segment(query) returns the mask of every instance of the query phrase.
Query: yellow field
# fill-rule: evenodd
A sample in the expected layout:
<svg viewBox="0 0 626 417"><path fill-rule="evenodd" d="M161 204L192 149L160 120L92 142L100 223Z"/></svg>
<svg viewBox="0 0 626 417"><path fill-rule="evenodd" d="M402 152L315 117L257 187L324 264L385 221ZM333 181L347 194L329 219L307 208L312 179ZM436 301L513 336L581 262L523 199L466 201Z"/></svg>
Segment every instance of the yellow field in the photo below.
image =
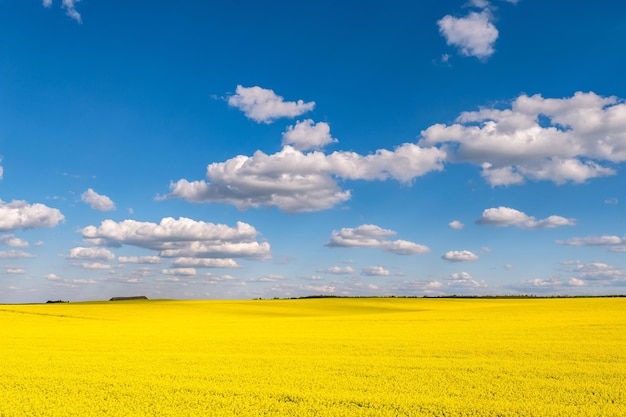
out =
<svg viewBox="0 0 626 417"><path fill-rule="evenodd" d="M626 416L626 299L395 299L326 299L226 301L147 301L27 305L0 305L0 416L273 416L455 416L459 415Z"/></svg>

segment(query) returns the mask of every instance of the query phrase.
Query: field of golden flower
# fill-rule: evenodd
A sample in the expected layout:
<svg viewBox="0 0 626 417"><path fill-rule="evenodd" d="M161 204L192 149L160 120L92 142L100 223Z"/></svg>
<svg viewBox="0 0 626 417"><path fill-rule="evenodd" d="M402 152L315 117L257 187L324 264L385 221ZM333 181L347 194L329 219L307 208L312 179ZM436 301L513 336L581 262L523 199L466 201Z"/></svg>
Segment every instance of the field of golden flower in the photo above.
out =
<svg viewBox="0 0 626 417"><path fill-rule="evenodd" d="M137 301L23 305L0 305L0 417L12 416L370 416L471 415L482 416L626 416L626 298L534 299L460 299L348 298L324 299L224 301Z"/></svg>

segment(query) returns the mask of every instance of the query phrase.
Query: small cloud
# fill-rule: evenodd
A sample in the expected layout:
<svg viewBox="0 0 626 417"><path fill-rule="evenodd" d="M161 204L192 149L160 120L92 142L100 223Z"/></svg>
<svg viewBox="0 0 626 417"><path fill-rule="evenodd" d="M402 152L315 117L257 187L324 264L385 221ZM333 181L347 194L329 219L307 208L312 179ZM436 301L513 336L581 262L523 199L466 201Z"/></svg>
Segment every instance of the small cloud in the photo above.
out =
<svg viewBox="0 0 626 417"><path fill-rule="evenodd" d="M461 55L468 56L473 56L483 60L487 59L495 52L494 45L499 35L498 31L492 22L493 18L491 12L484 10L479 13L475 12L471 12L466 16L459 18L454 17L450 15L445 16L437 22L440 33L446 40L447 44L451 46L457 47Z"/></svg>
<svg viewBox="0 0 626 417"><path fill-rule="evenodd" d="M289 126L283 134L282 146L291 145L297 150L302 151L312 149L320 149L329 144L338 142L339 141L330 135L330 127L328 123L322 122L314 123L312 119L307 119L300 122L296 122L296 126Z"/></svg>
<svg viewBox="0 0 626 417"><path fill-rule="evenodd" d="M172 266L181 267L204 268L239 268L239 266L235 260L230 258L199 258L181 257L176 259L172 262Z"/></svg>
<svg viewBox="0 0 626 417"><path fill-rule="evenodd" d="M162 261L160 257L156 256L139 256L141 257L133 256L118 256L118 262L123 263L146 264L160 264Z"/></svg>
<svg viewBox="0 0 626 417"><path fill-rule="evenodd" d="M604 203L608 205L617 205L619 202L620 201L616 198L609 198L604 200Z"/></svg>
<svg viewBox="0 0 626 417"><path fill-rule="evenodd" d="M82 23L82 19L80 14L75 8L75 4L82 0L62 0L61 7L66 10L66 14L80 24ZM52 5L52 0L43 0L43 6L49 9Z"/></svg>
<svg viewBox="0 0 626 417"><path fill-rule="evenodd" d="M511 264L505 264L504 267L506 270L511 270L513 269L513 265Z"/></svg>
<svg viewBox="0 0 626 417"><path fill-rule="evenodd" d="M250 282L274 282L286 280L285 276L279 275L265 275L255 278L251 279Z"/></svg>
<svg viewBox="0 0 626 417"><path fill-rule="evenodd" d="M110 251L105 248L89 247L90 248L82 247L76 247L71 249L67 259L81 259L100 260L111 261L115 259L115 255Z"/></svg>
<svg viewBox="0 0 626 417"><path fill-rule="evenodd" d="M18 247L25 248L29 246L28 242L16 237L12 234L6 234L8 235L4 235L0 236L0 245L4 245L12 247Z"/></svg>
<svg viewBox="0 0 626 417"><path fill-rule="evenodd" d="M170 275L189 276L195 276L196 274L196 269L194 268L174 268L170 269L164 269L160 272L165 275Z"/></svg>
<svg viewBox="0 0 626 417"><path fill-rule="evenodd" d="M369 276L386 276L390 275L390 271L381 266L370 266L362 269L362 275Z"/></svg>
<svg viewBox="0 0 626 417"><path fill-rule="evenodd" d="M572 286L578 286L576 287L584 286L585 284L585 282L583 280L572 277L568 282L569 285Z"/></svg>
<svg viewBox="0 0 626 417"><path fill-rule="evenodd" d="M92 263L83 263L77 266L79 266L83 268L83 269L96 270L106 270L111 269L111 265L98 262L94 262Z"/></svg>
<svg viewBox="0 0 626 417"><path fill-rule="evenodd" d="M311 102L305 103L302 99L295 102L288 102L284 101L283 97L276 95L272 89L265 89L257 86L251 87L245 87L238 85L236 89L236 94L228 97L228 104L239 109L249 118L259 123L271 123L276 119L284 117L295 117L312 110L315 106L315 102Z"/></svg>
<svg viewBox="0 0 626 417"><path fill-rule="evenodd" d="M26 271L22 268L13 268L10 267L6 268L6 273L9 274L24 274Z"/></svg>
<svg viewBox="0 0 626 417"><path fill-rule="evenodd" d="M317 271L319 272L328 273L338 275L347 275L355 273L355 271L352 267L348 266L344 267L336 266L327 269L319 270Z"/></svg>
<svg viewBox="0 0 626 417"><path fill-rule="evenodd" d="M553 215L541 220L536 220L535 217L530 216L518 210L511 208L501 206L497 208L490 208L484 210L481 217L475 223L482 225L488 225L500 227L514 226L525 229L554 228L564 226L572 226L576 224L575 219L569 219L559 216Z"/></svg>
<svg viewBox="0 0 626 417"><path fill-rule="evenodd" d="M354 228L344 228L339 231L333 231L329 242L324 245L328 247L362 247L377 248L400 255L414 255L431 252L429 247L405 240L389 240L385 238L396 235L396 231L380 228L379 226L370 224L365 224Z"/></svg>
<svg viewBox="0 0 626 417"><path fill-rule="evenodd" d="M115 205L111 199L107 196L96 193L93 189L90 188L81 195L81 200L86 203L90 205L92 209L102 211L108 211L115 210Z"/></svg>
<svg viewBox="0 0 626 417"><path fill-rule="evenodd" d="M448 225L451 229L460 230L464 228L464 224L461 222L457 220L452 220Z"/></svg>
<svg viewBox="0 0 626 417"><path fill-rule="evenodd" d="M15 259L32 258L35 256L31 254L23 251L14 250L10 250L8 251L0 251L0 259Z"/></svg>
<svg viewBox="0 0 626 417"><path fill-rule="evenodd" d="M452 262L463 262L474 261L479 259L478 255L470 251L466 250L460 251L452 251L446 252L443 256L442 254L442 259Z"/></svg>

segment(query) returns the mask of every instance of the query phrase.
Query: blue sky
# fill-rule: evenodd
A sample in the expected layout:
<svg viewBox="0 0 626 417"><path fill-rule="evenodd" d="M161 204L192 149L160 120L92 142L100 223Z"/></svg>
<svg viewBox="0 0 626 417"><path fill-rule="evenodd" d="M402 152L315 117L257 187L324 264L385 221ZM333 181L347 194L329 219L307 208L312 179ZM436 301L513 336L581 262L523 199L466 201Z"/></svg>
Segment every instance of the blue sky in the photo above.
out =
<svg viewBox="0 0 626 417"><path fill-rule="evenodd" d="M311 295L580 294L624 294L626 283L626 191L626 86L622 72L626 62L626 5L616 0L558 2L554 0L390 1L363 1L356 7L334 2L124 2L116 0L2 1L0 60L0 302L37 302L59 298L73 301L142 294L152 298L263 298Z"/></svg>

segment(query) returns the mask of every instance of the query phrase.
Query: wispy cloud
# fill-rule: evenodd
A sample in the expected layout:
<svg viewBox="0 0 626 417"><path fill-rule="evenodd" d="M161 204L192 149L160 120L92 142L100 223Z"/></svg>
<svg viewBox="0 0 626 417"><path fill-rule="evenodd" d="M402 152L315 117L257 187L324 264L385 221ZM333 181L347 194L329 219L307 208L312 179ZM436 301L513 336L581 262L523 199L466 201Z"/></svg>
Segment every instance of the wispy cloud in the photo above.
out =
<svg viewBox="0 0 626 417"><path fill-rule="evenodd" d="M73 19L79 23L82 23L82 19L80 13L76 10L75 5L82 0L62 0L61 7L66 10L66 14ZM43 0L43 6L49 9L52 5L52 0Z"/></svg>

